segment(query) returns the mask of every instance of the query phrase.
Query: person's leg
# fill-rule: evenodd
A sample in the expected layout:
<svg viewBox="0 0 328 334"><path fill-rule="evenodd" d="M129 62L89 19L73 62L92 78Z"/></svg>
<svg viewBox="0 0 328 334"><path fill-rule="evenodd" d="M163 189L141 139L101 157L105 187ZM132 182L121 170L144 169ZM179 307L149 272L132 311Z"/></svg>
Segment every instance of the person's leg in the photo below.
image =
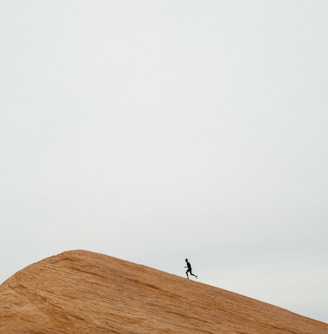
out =
<svg viewBox="0 0 328 334"><path fill-rule="evenodd" d="M196 277L197 280L197 275L196 275L191 272L190 273L190 274Z"/></svg>

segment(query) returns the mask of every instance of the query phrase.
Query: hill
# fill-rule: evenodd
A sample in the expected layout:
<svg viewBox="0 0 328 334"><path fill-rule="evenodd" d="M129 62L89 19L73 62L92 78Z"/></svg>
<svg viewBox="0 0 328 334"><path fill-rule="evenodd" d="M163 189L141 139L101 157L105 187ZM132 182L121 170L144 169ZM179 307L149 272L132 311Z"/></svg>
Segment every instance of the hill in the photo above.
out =
<svg viewBox="0 0 328 334"><path fill-rule="evenodd" d="M317 321L295 314L284 309L227 291L150 268L101 254L79 250L65 252L33 264L18 272L0 286L0 334L24 333L69 334L84 334L117 333L121 334L178 333L267 334L328 334L328 324Z"/></svg>

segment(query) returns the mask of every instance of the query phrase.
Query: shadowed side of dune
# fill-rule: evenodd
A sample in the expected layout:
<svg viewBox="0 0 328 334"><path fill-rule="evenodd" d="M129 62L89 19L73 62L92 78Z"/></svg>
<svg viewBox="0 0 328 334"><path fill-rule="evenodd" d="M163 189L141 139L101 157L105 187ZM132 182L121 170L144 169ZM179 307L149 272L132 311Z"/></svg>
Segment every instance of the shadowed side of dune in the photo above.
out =
<svg viewBox="0 0 328 334"><path fill-rule="evenodd" d="M78 250L67 252L45 259L18 272L0 286L0 334L25 333L77 333L81 334L116 333L124 334L143 333L220 333L249 334L253 333L270 334L290 333L301 334L328 334L328 325L293 313L278 307L227 291L150 268L104 255L86 251Z"/></svg>

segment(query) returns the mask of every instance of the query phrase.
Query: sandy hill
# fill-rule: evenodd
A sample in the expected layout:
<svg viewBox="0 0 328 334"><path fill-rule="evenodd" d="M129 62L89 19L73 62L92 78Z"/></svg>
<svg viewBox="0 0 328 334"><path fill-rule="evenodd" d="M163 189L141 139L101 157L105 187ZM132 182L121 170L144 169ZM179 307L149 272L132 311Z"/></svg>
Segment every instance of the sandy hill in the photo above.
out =
<svg viewBox="0 0 328 334"><path fill-rule="evenodd" d="M18 272L0 286L0 334L25 333L51 334L56 333L84 334L117 333L121 334L146 333L189 333L270 334L328 334L328 324L306 318L283 309L240 295L150 268L100 254L80 250L70 251L45 259Z"/></svg>

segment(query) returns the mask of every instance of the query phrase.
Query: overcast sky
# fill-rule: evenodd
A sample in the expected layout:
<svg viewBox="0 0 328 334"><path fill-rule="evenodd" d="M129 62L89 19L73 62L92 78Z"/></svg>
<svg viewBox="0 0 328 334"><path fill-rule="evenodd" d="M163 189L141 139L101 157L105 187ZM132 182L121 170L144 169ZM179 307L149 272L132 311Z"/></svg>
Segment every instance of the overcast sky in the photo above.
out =
<svg viewBox="0 0 328 334"><path fill-rule="evenodd" d="M189 258L200 281L273 304L312 318L328 322L327 258L328 138L328 2L324 0L227 1L209 0L125 1L13 0L0 3L0 224L1 282L29 264L66 250L83 249L103 253L185 277L184 258Z"/></svg>

